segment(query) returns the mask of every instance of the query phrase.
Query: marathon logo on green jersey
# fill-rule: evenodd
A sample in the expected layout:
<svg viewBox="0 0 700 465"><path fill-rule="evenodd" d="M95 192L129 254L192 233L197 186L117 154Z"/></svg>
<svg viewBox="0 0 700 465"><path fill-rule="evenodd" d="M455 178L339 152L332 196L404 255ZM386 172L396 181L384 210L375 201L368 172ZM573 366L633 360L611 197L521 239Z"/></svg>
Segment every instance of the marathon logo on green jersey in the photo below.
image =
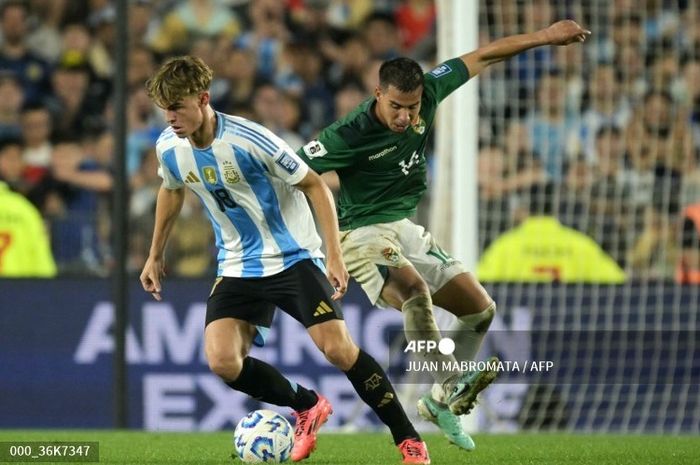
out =
<svg viewBox="0 0 700 465"><path fill-rule="evenodd" d="M375 154L368 157L368 160L371 161L382 157L386 155L387 154L392 152L398 148L396 145L393 146L385 149Z"/></svg>
<svg viewBox="0 0 700 465"><path fill-rule="evenodd" d="M444 63L435 68L431 71L430 72L431 75L437 78L438 78L447 74L451 72L452 70L450 66Z"/></svg>

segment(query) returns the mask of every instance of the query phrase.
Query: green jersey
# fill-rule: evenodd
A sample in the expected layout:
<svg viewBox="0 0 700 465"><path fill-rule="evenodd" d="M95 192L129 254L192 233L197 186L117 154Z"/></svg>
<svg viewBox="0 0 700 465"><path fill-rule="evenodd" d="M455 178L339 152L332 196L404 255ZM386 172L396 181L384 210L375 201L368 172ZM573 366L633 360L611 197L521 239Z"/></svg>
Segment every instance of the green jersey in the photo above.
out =
<svg viewBox="0 0 700 465"><path fill-rule="evenodd" d="M469 79L469 72L461 59L455 58L441 64L426 74L418 122L402 133L393 132L378 120L374 111L375 98L369 98L346 116L321 131L317 139L308 143L298 151L299 156L315 171L320 173L336 170L340 180L340 192L338 210L340 229L347 230L366 225L396 221L414 215L418 204L427 187L425 149L434 120L438 104L447 96Z"/></svg>

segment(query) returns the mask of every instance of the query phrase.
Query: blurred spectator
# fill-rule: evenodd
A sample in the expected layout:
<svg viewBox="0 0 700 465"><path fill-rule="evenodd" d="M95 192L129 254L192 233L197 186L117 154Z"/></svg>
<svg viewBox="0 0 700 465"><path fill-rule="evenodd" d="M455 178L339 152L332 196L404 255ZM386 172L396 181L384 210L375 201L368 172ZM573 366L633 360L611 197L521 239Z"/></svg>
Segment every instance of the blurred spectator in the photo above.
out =
<svg viewBox="0 0 700 465"><path fill-rule="evenodd" d="M394 17L387 13L376 11L366 18L362 30L372 58L384 61L399 56L401 39Z"/></svg>
<svg viewBox="0 0 700 465"><path fill-rule="evenodd" d="M159 119L159 115L148 97L144 86L138 86L133 88L129 93L127 108L127 118L128 130L126 146L126 156L127 172L130 176L137 171L142 161L142 153L153 146L154 146L165 124Z"/></svg>
<svg viewBox="0 0 700 465"><path fill-rule="evenodd" d="M297 150L303 146L306 142L299 133L302 113L300 106L299 99L287 93L282 93L280 97L280 102L277 111L278 128L276 134L289 144L292 149Z"/></svg>
<svg viewBox="0 0 700 465"><path fill-rule="evenodd" d="M29 6L32 13L29 20L33 27L27 38L27 44L30 50L49 63L55 62L60 54L61 50L60 28L64 17L64 13L68 0L29 0Z"/></svg>
<svg viewBox="0 0 700 465"><path fill-rule="evenodd" d="M139 87L143 87L148 78L155 72L155 59L150 49L141 45L135 45L129 49L127 61L127 86L130 88Z"/></svg>
<svg viewBox="0 0 700 465"><path fill-rule="evenodd" d="M510 206L510 196L503 180L506 174L506 158L503 149L496 145L482 147L479 151L478 158L478 177L479 213L479 250L483 251L490 243L492 239L507 231Z"/></svg>
<svg viewBox="0 0 700 465"><path fill-rule="evenodd" d="M179 53L185 52L193 41L199 38L211 38L222 36L232 40L241 32L239 20L234 12L220 0L180 0L175 7L165 18L153 37L149 45L158 53L162 54ZM251 9L253 4L270 3L270 0L257 0L251 3ZM283 4L272 0L275 3Z"/></svg>
<svg viewBox="0 0 700 465"><path fill-rule="evenodd" d="M20 1L10 0L0 4L0 24L3 35L3 41L0 50L0 72L11 72L19 79L24 93L25 101L33 103L42 101L50 93L49 76L50 70L48 64L42 59L31 52L28 48L26 39L28 30L27 19L28 12L26 4Z"/></svg>
<svg viewBox="0 0 700 465"><path fill-rule="evenodd" d="M681 221L678 215L680 211L679 194L681 184L680 173L658 166L655 173L652 198L652 202L645 207L643 217L643 224L639 234L629 250L627 261L629 272L634 278L673 280L678 263L680 251L679 242Z"/></svg>
<svg viewBox="0 0 700 465"><path fill-rule="evenodd" d="M328 72L331 84L337 87L341 87L347 83L356 82L361 82L364 69L367 65L370 59L370 52L362 36L358 34L353 34L344 40L341 45L335 45L335 43L329 40L324 41L320 44L320 48L325 57L331 64Z"/></svg>
<svg viewBox="0 0 700 465"><path fill-rule="evenodd" d="M700 146L700 59L691 59L686 62L683 67L682 72L683 79L678 100L680 107L680 115L686 115L687 121L690 125L693 137L694 147L697 150Z"/></svg>
<svg viewBox="0 0 700 465"><path fill-rule="evenodd" d="M0 74L0 140L7 138L18 138L21 136L20 113L24 98L23 92L18 81L13 74Z"/></svg>
<svg viewBox="0 0 700 465"><path fill-rule="evenodd" d="M323 75L323 64L321 56L315 52L311 45L306 43L299 43L294 45L288 50L293 77L288 79L292 82L299 81L300 89L296 90L295 86L289 87L281 86L289 93L305 102L302 110L303 118L308 126L302 129L302 133L307 136L332 121L334 110L333 106L334 102L333 94Z"/></svg>
<svg viewBox="0 0 700 465"><path fill-rule="evenodd" d="M433 0L403 0L399 6L395 9L395 18L401 39L402 49L405 52L410 51L422 41L434 36L437 16L435 4Z"/></svg>
<svg viewBox="0 0 700 465"><path fill-rule="evenodd" d="M587 94L587 107L582 116L582 135L584 152L590 161L595 156L595 137L599 129L603 126L613 126L623 130L627 125L631 116L631 110L625 95L620 93L616 73L611 64L601 64L592 71Z"/></svg>
<svg viewBox="0 0 700 465"><path fill-rule="evenodd" d="M43 105L30 105L23 107L21 115L21 132L24 145L23 158L25 162L32 171L36 181L40 180L45 174L51 162L51 157L52 145L50 140L52 132L52 124L51 115L47 107Z"/></svg>
<svg viewBox="0 0 700 465"><path fill-rule="evenodd" d="M37 209L25 198L21 195L11 191L6 183L0 181L0 234L0 277L20 277L25 278L34 277L52 277L56 275L56 267L51 252L45 226Z"/></svg>
<svg viewBox="0 0 700 465"><path fill-rule="evenodd" d="M113 58L115 53L116 43L116 11L113 4L109 3L93 12L88 19L88 25L91 27L92 33L90 52L90 63L92 70L97 77L105 79L112 76L114 68L114 63Z"/></svg>
<svg viewBox="0 0 700 465"><path fill-rule="evenodd" d="M26 196L31 188L31 185L26 176L26 166L22 158L22 146L19 139L4 139L0 144L0 181L2 181L14 191Z"/></svg>
<svg viewBox="0 0 700 465"><path fill-rule="evenodd" d="M614 58L615 73L619 78L619 91L630 99L630 105L634 106L641 101L648 88L648 84L645 79L645 59L640 49L632 45L625 45L617 48Z"/></svg>
<svg viewBox="0 0 700 465"><path fill-rule="evenodd" d="M362 81L364 88L364 90L367 96L374 95L375 90L379 84L379 69L382 64L382 60L370 60L366 65L362 73Z"/></svg>
<svg viewBox="0 0 700 465"><path fill-rule="evenodd" d="M612 125L600 128L596 136L596 158L594 166L593 179L590 189L591 201L591 234L601 245L620 265L624 267L627 244L625 231L629 230L632 226L630 215L631 193L631 187L623 172L625 168L624 164L625 150L623 133Z"/></svg>
<svg viewBox="0 0 700 465"><path fill-rule="evenodd" d="M307 0L307 3L313 3L320 4L329 3L326 8L326 20L329 26L339 29L355 29L359 28L367 17L372 11L375 2L371 0L330 0L330 2L325 1L313 0L310 2Z"/></svg>
<svg viewBox="0 0 700 465"><path fill-rule="evenodd" d="M53 178L44 182L48 185L43 204L43 210L51 222L52 247L61 273L103 273L103 252L100 240L100 229L98 223L102 219L97 213L107 210L99 193L107 194L112 188L112 177L92 154L86 154L78 139L63 139L54 146L51 169ZM104 138L111 137L107 132Z"/></svg>
<svg viewBox="0 0 700 465"><path fill-rule="evenodd" d="M362 89L356 85L348 84L338 90L335 95L335 119L339 119L345 116L367 98L368 98L368 94Z"/></svg>
<svg viewBox="0 0 700 465"><path fill-rule="evenodd" d="M593 176L591 168L583 154L579 155L571 158L565 163L563 181L560 187L560 198L559 209L555 213L560 219L563 224L591 236L590 213L590 189Z"/></svg>
<svg viewBox="0 0 700 465"><path fill-rule="evenodd" d="M683 212L682 223L681 251L676 270L675 279L677 283L700 285L700 201L685 208Z"/></svg>
<svg viewBox="0 0 700 465"><path fill-rule="evenodd" d="M78 62L74 63L64 62L55 70L52 76L52 82L55 96L49 101L49 106L55 119L55 129L58 133L78 138L84 131L97 127L101 124L101 114L104 104L100 95L94 95L91 91L91 79L90 70L85 62Z"/></svg>
<svg viewBox="0 0 700 465"><path fill-rule="evenodd" d="M540 159L551 180L558 181L562 179L563 167L566 159L578 151L580 143L578 138L580 131L579 123L575 119L566 117L565 82L563 76L558 72L553 71L541 77L538 85L536 106L533 112L528 116L526 121L532 146L536 154Z"/></svg>
<svg viewBox="0 0 700 465"><path fill-rule="evenodd" d="M520 225L498 237L485 251L478 265L477 275L480 280L488 282L554 282L621 283L625 281L625 272L589 237L573 229L561 225L553 214L556 210L556 189L550 184L545 187L536 187L531 192L528 204L529 215Z"/></svg>
<svg viewBox="0 0 700 465"><path fill-rule="evenodd" d="M243 32L236 40L235 45L255 52L257 56L256 60L258 73L265 79L273 79L277 68L278 57L282 50L284 43L288 40L289 34L284 22L284 3L277 0L257 0L249 3L248 14L252 26L250 30Z"/></svg>
<svg viewBox="0 0 700 465"><path fill-rule="evenodd" d="M568 119L579 118L582 110L584 94L586 90L584 76L584 51L585 47L558 47L554 49L554 63L555 69L559 71L564 81L564 89L563 93L565 102L565 114Z"/></svg>
<svg viewBox="0 0 700 465"><path fill-rule="evenodd" d="M154 34L154 22L153 13L154 9L152 0L132 0L129 2L128 15L128 30L130 45L131 47L138 46L144 46L149 43L150 36Z"/></svg>
<svg viewBox="0 0 700 465"><path fill-rule="evenodd" d="M301 112L296 98L282 92L276 87L269 83L263 83L256 88L253 95L253 108L255 116L254 120L271 129L281 138L296 150L302 146L305 142L296 131L298 126Z"/></svg>
<svg viewBox="0 0 700 465"><path fill-rule="evenodd" d="M232 47L228 52L223 72L221 77L225 79L227 86L223 95L212 103L216 108L221 108L224 113L231 113L231 108L242 105L250 105L254 89L259 80L257 74L256 55L250 50L234 47Z"/></svg>

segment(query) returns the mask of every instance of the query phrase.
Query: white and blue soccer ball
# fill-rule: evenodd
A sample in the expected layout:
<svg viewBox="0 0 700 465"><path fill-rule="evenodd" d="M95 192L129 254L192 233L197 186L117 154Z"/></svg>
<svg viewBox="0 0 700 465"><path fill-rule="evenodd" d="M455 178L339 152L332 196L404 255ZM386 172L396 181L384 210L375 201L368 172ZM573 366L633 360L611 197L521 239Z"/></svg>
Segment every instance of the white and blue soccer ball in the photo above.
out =
<svg viewBox="0 0 700 465"><path fill-rule="evenodd" d="M281 463L289 460L293 445L294 433L290 424L282 415L270 410L257 410L250 413L240 420L234 431L234 446L236 455L245 463Z"/></svg>

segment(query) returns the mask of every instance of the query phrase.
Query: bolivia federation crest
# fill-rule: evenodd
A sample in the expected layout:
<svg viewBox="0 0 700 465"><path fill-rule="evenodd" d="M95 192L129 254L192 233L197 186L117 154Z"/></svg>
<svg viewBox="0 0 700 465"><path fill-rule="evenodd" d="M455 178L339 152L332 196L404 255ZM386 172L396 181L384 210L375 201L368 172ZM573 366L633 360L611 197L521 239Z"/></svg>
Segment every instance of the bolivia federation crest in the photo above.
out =
<svg viewBox="0 0 700 465"><path fill-rule="evenodd" d="M224 179L227 184L234 184L240 182L240 176L234 167L233 163L229 161L223 161L223 175Z"/></svg>
<svg viewBox="0 0 700 465"><path fill-rule="evenodd" d="M422 117L418 116L418 121L414 124L412 126L413 131L419 135L423 135L426 129L426 124Z"/></svg>

